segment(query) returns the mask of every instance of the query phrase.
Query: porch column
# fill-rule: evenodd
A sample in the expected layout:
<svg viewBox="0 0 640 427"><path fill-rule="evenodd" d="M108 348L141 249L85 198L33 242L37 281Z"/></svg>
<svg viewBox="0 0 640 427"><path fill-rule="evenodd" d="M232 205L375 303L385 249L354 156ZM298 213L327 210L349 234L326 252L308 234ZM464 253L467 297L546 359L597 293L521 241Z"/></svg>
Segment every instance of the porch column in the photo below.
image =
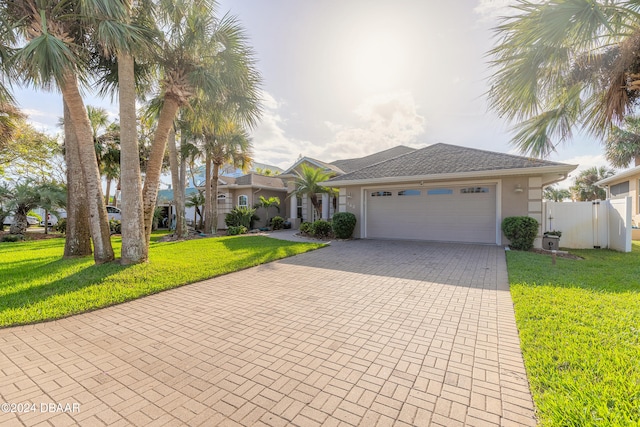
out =
<svg viewBox="0 0 640 427"><path fill-rule="evenodd" d="M294 194L289 198L290 204L290 217L292 220L297 218L297 198Z"/></svg>
<svg viewBox="0 0 640 427"><path fill-rule="evenodd" d="M329 205L330 201L329 194L323 192L322 197L322 219L327 220L329 219Z"/></svg>

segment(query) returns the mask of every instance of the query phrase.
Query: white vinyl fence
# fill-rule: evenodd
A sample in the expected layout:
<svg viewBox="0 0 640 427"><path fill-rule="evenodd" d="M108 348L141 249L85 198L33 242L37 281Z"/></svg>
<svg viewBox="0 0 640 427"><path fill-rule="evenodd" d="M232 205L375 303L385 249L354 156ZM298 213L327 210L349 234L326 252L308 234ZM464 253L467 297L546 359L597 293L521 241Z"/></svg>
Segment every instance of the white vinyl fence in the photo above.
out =
<svg viewBox="0 0 640 427"><path fill-rule="evenodd" d="M543 213L543 231L560 230L562 234L559 246L576 249L609 248L624 252L631 252L631 197L591 202L544 202Z"/></svg>

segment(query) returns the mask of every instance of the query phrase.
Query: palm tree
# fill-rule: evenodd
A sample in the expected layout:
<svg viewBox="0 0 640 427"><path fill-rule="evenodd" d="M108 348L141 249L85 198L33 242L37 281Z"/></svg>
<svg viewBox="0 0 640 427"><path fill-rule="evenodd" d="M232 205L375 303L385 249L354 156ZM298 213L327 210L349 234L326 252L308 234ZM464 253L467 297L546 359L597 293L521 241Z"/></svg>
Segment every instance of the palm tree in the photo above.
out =
<svg viewBox="0 0 640 427"><path fill-rule="evenodd" d="M229 164L247 171L252 161L252 144L247 131L235 123L230 121L221 123L212 122L214 129L205 129L204 138L205 164L205 233L212 234L217 233L218 213L217 201L219 174L220 168L225 164Z"/></svg>
<svg viewBox="0 0 640 427"><path fill-rule="evenodd" d="M12 140L17 129L19 122L25 119L24 114L14 105L8 101L0 102L0 148L2 148L8 144Z"/></svg>
<svg viewBox="0 0 640 427"><path fill-rule="evenodd" d="M495 30L499 43L490 53L495 71L490 79L492 86L488 93L492 108L502 116L517 123L512 141L522 152L537 156L545 156L554 151L556 145L570 139L574 131L580 129L598 137L604 137L609 133L612 124L618 123L632 111L640 96L640 64L638 52L640 47L640 28L638 24L638 6L636 2L615 2L608 0L556 0L552 2L535 2L523 0L513 7L517 14L507 18Z"/></svg>
<svg viewBox="0 0 640 427"><path fill-rule="evenodd" d="M265 225L268 227L270 222L269 213L269 208L274 207L280 212L280 201L279 197L275 197L275 196L267 198L261 195L259 199L259 202L255 204L256 209L257 208L261 207L265 209L266 215L266 221Z"/></svg>
<svg viewBox="0 0 640 427"><path fill-rule="evenodd" d="M120 126L116 123L111 123L106 131L97 137L96 146L99 147L100 153L99 161L101 173L106 178L105 204L109 205L110 201L111 187L112 181L117 180L119 181L120 175L121 151L120 146Z"/></svg>
<svg viewBox="0 0 640 427"><path fill-rule="evenodd" d="M636 116L626 116L621 127L613 126L605 143L605 157L613 167L622 168L627 168L633 161L636 166L640 166L640 117Z"/></svg>
<svg viewBox="0 0 640 427"><path fill-rule="evenodd" d="M331 188L320 185L319 183L326 181L332 177L331 173L326 172L321 169L302 164L300 172L295 171L296 176L295 181L295 189L291 195L301 196L306 195L310 200L316 212L318 217L322 216L321 206L317 196L317 194L334 194L335 190Z"/></svg>
<svg viewBox="0 0 640 427"><path fill-rule="evenodd" d="M570 190L557 188L554 184L544 189L544 199L547 200L557 202L561 202L565 199L571 199L571 194Z"/></svg>
<svg viewBox="0 0 640 427"><path fill-rule="evenodd" d="M86 109L80 93L80 86L91 73L88 66L91 50L88 45L91 35L111 34L115 22L119 22L120 1L110 0L70 1L53 1L26 0L18 2L5 2L0 7L0 13L10 25L16 35L14 39L19 41L7 62L25 83L49 89L55 85L62 93L77 137L80 165L84 179L90 218L90 228L93 241L95 263L110 262L114 257L106 211L102 194L100 174L95 154L91 128Z"/></svg>
<svg viewBox="0 0 640 427"><path fill-rule="evenodd" d="M148 245L150 236L152 213L156 202L162 161L170 132L178 111L196 96L206 97L213 104L222 104L229 108L233 106L235 120L243 124L254 125L259 113L258 96L259 75L254 66L253 54L247 44L245 34L232 16L217 20L214 16L215 4L214 0L190 0L179 3L179 8L174 0L159 0L158 5L158 25L165 30L162 38L159 61L162 76L161 85L161 108L149 159L143 191L146 240Z"/></svg>
<svg viewBox="0 0 640 427"><path fill-rule="evenodd" d="M203 216L201 208L203 208L205 203L205 198L203 193L199 190L187 198L185 205L187 207L195 207L194 224L194 228L201 230L203 229ZM197 217L199 217L199 221L197 221ZM196 222L199 224L196 226Z"/></svg>
<svg viewBox="0 0 640 427"><path fill-rule="evenodd" d="M8 204L8 209L14 213L14 220L10 228L10 234L24 234L28 226L27 217L28 212L36 207L55 208L64 206L66 195L65 191L61 186L50 183L46 183L38 184L33 181L18 182L14 187L10 189L10 198Z"/></svg>
<svg viewBox="0 0 640 427"><path fill-rule="evenodd" d="M581 171L574 179L574 184L571 188L574 198L579 201L591 201L599 199L602 200L606 198L606 190L595 185L596 182L614 175L615 171L604 166L598 167L595 166Z"/></svg>

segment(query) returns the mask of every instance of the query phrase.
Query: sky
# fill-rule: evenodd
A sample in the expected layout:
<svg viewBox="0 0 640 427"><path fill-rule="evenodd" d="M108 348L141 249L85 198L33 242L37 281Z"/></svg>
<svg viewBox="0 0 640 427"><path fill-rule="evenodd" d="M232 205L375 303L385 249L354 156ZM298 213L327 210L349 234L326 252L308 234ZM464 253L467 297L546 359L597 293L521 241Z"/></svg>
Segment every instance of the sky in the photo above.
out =
<svg viewBox="0 0 640 427"><path fill-rule="evenodd" d="M263 77L262 94L264 111L261 122L252 131L255 161L287 168L301 155L326 161L365 156L400 144L418 148L439 142L519 155L511 144L510 124L502 120L489 110L485 94L491 72L486 54L494 44L492 29L509 10L508 5L513 0L463 0L452 2L437 0L318 0L310 1L281 0L219 0L219 14L229 13L236 16L244 27L255 52L258 67ZM37 128L55 133L62 108L60 94L18 90L15 97ZM571 141L562 145L547 159L586 167L606 165L600 142L577 134ZM117 119L117 106L86 92L86 104L106 107L113 118Z"/></svg>

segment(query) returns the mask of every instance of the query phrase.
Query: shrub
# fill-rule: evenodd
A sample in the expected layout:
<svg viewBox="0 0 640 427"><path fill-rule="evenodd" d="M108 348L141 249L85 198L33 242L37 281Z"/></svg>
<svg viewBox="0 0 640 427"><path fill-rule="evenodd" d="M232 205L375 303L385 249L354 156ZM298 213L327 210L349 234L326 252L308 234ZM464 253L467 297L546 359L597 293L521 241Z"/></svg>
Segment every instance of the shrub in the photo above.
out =
<svg viewBox="0 0 640 427"><path fill-rule="evenodd" d="M248 229L252 229L255 222L259 220L259 217L255 215L256 209L254 208L239 206L230 211L225 217L225 224L229 227L234 227L243 226Z"/></svg>
<svg viewBox="0 0 640 427"><path fill-rule="evenodd" d="M539 223L536 219L525 216L518 216L514 217L508 217L503 220L502 225L502 230L507 238L510 240L510 248L518 250L530 250L533 246L534 239L537 236Z"/></svg>
<svg viewBox="0 0 640 427"><path fill-rule="evenodd" d="M331 236L332 232L332 227L330 222L323 220L316 220L311 226L311 233L314 237L323 238Z"/></svg>
<svg viewBox="0 0 640 427"><path fill-rule="evenodd" d="M308 222L302 222L299 228L300 232L308 234L311 234L312 230L312 224Z"/></svg>
<svg viewBox="0 0 640 427"><path fill-rule="evenodd" d="M112 234L121 234L121 221L113 219L112 218L109 222L110 232Z"/></svg>
<svg viewBox="0 0 640 427"><path fill-rule="evenodd" d="M275 216L271 221L271 223L273 230L279 230L283 228L285 222L283 218L279 216Z"/></svg>
<svg viewBox="0 0 640 427"><path fill-rule="evenodd" d="M22 236L20 235L13 235L9 234L2 237L2 242L17 242L20 240L22 240Z"/></svg>
<svg viewBox="0 0 640 427"><path fill-rule="evenodd" d="M229 226L227 230L227 235L232 236L242 234L246 234L248 231L247 227L243 226Z"/></svg>
<svg viewBox="0 0 640 427"><path fill-rule="evenodd" d="M67 223L66 217L62 219L61 218L55 226L56 231L60 232L61 233L66 233L66 229Z"/></svg>
<svg viewBox="0 0 640 427"><path fill-rule="evenodd" d="M544 235L547 236L556 236L560 238L562 234L562 232L557 230L552 230L550 231L544 232Z"/></svg>
<svg viewBox="0 0 640 427"><path fill-rule="evenodd" d="M345 212L341 212L334 214L332 221L332 228L336 238L347 239L351 237L353 233L356 223L356 218L353 213Z"/></svg>

